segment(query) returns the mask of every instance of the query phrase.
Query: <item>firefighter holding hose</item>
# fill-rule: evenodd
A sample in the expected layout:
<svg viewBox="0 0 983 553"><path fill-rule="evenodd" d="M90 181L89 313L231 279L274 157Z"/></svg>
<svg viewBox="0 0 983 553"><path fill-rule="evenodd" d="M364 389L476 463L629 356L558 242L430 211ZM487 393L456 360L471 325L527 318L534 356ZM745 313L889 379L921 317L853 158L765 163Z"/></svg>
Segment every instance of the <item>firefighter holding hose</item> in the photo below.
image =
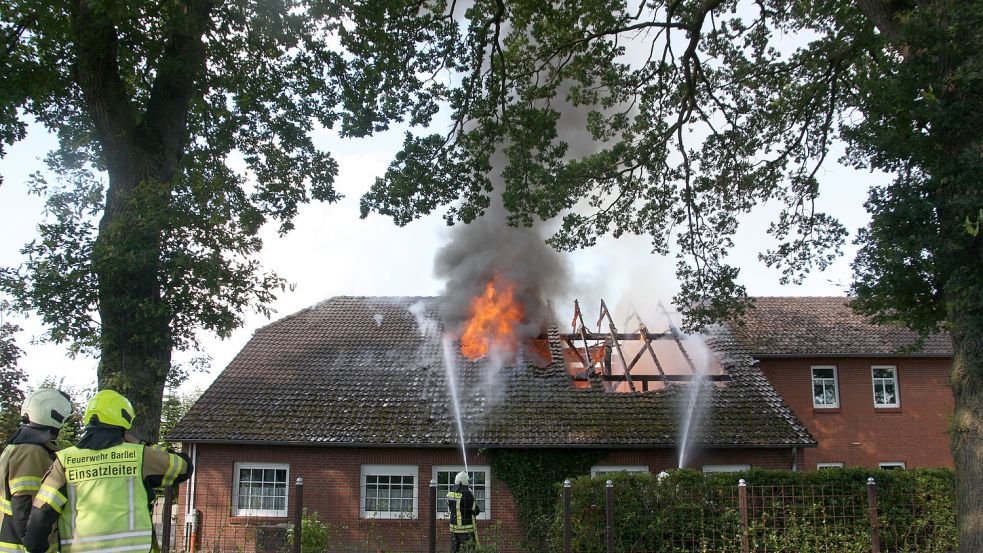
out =
<svg viewBox="0 0 983 553"><path fill-rule="evenodd" d="M26 551L23 544L33 500L41 485L42 479L52 463L57 449L53 442L62 427L74 411L69 397L61 391L49 388L41 388L29 396L24 402L21 409L22 424L8 440L8 444L0 457L0 473L3 479L0 495L0 551L11 553L21 553ZM44 545L49 546L48 535L44 535ZM52 550L57 547L53 540L49 545Z"/></svg>
<svg viewBox="0 0 983 553"><path fill-rule="evenodd" d="M477 545L476 518L480 511L473 493L469 487L469 478L467 473L463 471L457 474L455 478L455 486L451 488L447 495L448 508L449 512L452 552L456 553L468 548L467 544L473 540Z"/></svg>
<svg viewBox="0 0 983 553"><path fill-rule="evenodd" d="M33 553L44 553L52 526L58 521L61 553L108 551L124 551L128 553L146 553L155 548L150 510L151 490L158 485L170 486L186 480L193 470L189 458L183 454L144 444L128 432L135 417L134 409L126 398L113 390L102 390L89 401L83 419L86 429L78 444L57 453L57 458L43 481L35 498L24 541L27 550Z"/></svg>

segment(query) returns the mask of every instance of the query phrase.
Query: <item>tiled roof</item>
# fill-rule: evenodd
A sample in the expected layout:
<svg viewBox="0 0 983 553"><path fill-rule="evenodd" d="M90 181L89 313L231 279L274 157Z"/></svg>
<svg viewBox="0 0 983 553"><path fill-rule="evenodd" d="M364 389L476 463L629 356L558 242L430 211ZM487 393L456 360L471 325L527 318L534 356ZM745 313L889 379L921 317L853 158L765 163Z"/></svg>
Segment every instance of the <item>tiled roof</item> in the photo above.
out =
<svg viewBox="0 0 983 553"><path fill-rule="evenodd" d="M872 324L863 317L853 312L846 297L757 297L753 308L746 315L745 326L734 325L734 334L755 355L830 355L883 356L898 355L909 349L917 342L918 336L915 332L899 327ZM926 337L921 348L903 355L952 356L952 346L948 334L937 334Z"/></svg>
<svg viewBox="0 0 983 553"><path fill-rule="evenodd" d="M169 440L352 445L448 446L459 443L442 360L439 322L425 335L409 309L415 304L434 320L438 314L437 298L335 297L260 329L170 434ZM675 385L656 392L625 394L604 392L596 385L584 390L573 387L561 360L543 369L524 363L491 376L484 362L469 362L456 354L464 412L466 441L470 446L513 447L559 446L574 447L672 447L680 433L680 414L687 399L687 385ZM814 440L763 376L746 350L723 328L716 328L706 339L733 380L724 386L703 385L709 409L695 434L695 443L722 446L813 446ZM560 359L558 334L550 334L554 359Z"/></svg>

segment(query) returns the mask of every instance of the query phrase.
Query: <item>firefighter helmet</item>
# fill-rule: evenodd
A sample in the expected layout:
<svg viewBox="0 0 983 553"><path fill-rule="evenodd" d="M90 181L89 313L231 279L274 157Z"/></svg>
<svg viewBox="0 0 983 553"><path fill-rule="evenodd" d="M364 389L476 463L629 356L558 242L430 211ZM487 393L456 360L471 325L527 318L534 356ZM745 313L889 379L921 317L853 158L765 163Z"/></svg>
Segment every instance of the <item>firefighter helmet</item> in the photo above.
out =
<svg viewBox="0 0 983 553"><path fill-rule="evenodd" d="M94 417L96 422L121 427L125 429L130 429L136 414L129 400L117 392L110 390L102 390L90 399L82 421L86 425L91 425Z"/></svg>
<svg viewBox="0 0 983 553"><path fill-rule="evenodd" d="M64 393L58 390L50 388L41 388L30 395L24 402L21 409L21 414L30 424L60 429L73 413L73 408L69 397Z"/></svg>
<svg viewBox="0 0 983 553"><path fill-rule="evenodd" d="M456 475L455 480L455 484L460 485L465 485L465 486L469 485L469 477L467 472L461 471Z"/></svg>

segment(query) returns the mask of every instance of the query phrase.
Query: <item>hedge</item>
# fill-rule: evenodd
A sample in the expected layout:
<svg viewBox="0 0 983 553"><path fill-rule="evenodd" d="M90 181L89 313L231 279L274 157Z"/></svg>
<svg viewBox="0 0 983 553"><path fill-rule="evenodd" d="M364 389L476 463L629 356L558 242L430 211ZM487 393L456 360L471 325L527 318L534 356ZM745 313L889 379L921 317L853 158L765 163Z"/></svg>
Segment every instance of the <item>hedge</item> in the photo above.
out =
<svg viewBox="0 0 983 553"><path fill-rule="evenodd" d="M742 533L738 480L744 478L748 486L748 532L751 552L812 552L866 553L872 550L867 490L867 477L873 477L877 483L878 531L882 551L903 551L913 553L940 553L956 550L954 475L951 470L933 469L894 471L875 469L830 469L798 473L757 469L740 473L704 474L689 470L674 470L662 479L648 473L617 473L600 478L580 477L571 481L573 550L581 553L606 552L605 481L613 480L615 501L614 533L615 549L620 552L698 552L741 553ZM562 494L549 530L549 551L562 551Z"/></svg>

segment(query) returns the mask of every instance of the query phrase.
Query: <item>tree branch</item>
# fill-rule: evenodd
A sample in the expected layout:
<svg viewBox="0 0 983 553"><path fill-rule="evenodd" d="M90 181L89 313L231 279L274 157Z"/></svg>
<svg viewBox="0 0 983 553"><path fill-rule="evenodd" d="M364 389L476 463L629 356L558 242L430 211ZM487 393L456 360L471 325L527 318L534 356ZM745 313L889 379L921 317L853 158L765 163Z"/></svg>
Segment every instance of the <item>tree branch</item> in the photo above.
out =
<svg viewBox="0 0 983 553"><path fill-rule="evenodd" d="M906 7L905 2L898 0L857 0L858 7L873 23L877 28L899 52L904 52L905 47L901 39L901 25L897 18Z"/></svg>
<svg viewBox="0 0 983 553"><path fill-rule="evenodd" d="M189 105L195 93L195 83L205 68L206 51L201 39L208 26L211 11L214 5L211 0L188 0L183 3L183 15L176 18L157 69L145 116L137 129L143 149L156 159L163 176L167 178L175 171L183 153L186 140Z"/></svg>
<svg viewBox="0 0 983 553"><path fill-rule="evenodd" d="M94 126L104 149L125 153L132 151L136 116L136 112L119 74L118 55L119 42L114 23L105 11L93 6L94 0L77 0L72 6L72 28L76 39L74 77L81 90ZM107 163L112 167L115 162L112 156L107 156Z"/></svg>

